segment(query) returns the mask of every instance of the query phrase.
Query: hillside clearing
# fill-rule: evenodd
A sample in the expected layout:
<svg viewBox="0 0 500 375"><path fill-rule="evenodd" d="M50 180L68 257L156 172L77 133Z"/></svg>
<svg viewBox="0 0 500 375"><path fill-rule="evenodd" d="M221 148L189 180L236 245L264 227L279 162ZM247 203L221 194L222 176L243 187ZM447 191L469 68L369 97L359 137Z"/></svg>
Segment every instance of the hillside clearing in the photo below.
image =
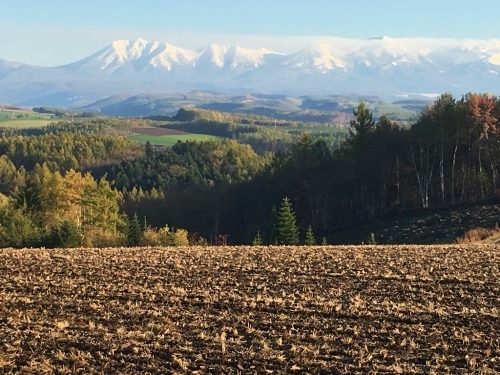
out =
<svg viewBox="0 0 500 375"><path fill-rule="evenodd" d="M0 330L0 367L4 373L155 373L324 373L332 374L377 373L437 374L494 373L500 371L500 342L496 339L500 333L500 316L497 299L500 292L500 246L453 246L278 247L160 248L46 250L0 250L0 306L2 310Z"/></svg>
<svg viewBox="0 0 500 375"><path fill-rule="evenodd" d="M136 126L131 128L131 132L137 134L148 135L152 136L175 135L185 135L189 134L189 133L181 131L174 129L170 129L157 127L143 126Z"/></svg>
<svg viewBox="0 0 500 375"><path fill-rule="evenodd" d="M203 141L212 139L216 139L219 137L209 135L201 134L185 134L157 135L145 135L147 134L133 135L129 136L128 139L141 143L145 143L149 141L151 144L165 146L173 146L179 141L185 142L186 141Z"/></svg>
<svg viewBox="0 0 500 375"><path fill-rule="evenodd" d="M12 120L4 120L0 121L0 127L3 128L16 128L20 129L31 128L37 128L48 125L49 124L54 122L53 120L35 119L16 119Z"/></svg>

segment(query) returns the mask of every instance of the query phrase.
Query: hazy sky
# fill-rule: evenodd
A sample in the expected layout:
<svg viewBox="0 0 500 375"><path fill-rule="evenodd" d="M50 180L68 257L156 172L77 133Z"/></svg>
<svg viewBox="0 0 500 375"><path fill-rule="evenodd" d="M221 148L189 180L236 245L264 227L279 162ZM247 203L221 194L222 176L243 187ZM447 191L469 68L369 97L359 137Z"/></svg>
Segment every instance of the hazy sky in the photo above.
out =
<svg viewBox="0 0 500 375"><path fill-rule="evenodd" d="M458 0L215 0L2 0L0 4L0 58L38 65L49 66L72 62L92 54L117 39L135 39L139 37L150 41L155 40L167 42L184 48L197 49L212 43L225 44L236 44L247 47L266 47L279 52L291 52L302 48L319 37L340 37L362 39L386 35L394 38L411 37L421 37L471 39L500 39L500 0L483 0L478 2Z"/></svg>

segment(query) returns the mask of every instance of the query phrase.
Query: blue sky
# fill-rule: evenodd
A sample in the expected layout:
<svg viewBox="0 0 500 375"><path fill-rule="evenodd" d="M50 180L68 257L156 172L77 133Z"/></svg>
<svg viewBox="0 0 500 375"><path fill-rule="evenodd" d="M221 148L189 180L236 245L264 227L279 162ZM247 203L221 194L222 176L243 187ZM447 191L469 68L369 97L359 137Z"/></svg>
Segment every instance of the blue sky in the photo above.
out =
<svg viewBox="0 0 500 375"><path fill-rule="evenodd" d="M165 41L181 47L196 49L212 43L236 44L248 47L265 47L281 52L295 51L311 43L318 37L340 37L362 39L385 35L395 38L420 37L471 39L500 39L500 0L484 0L477 4L471 1L455 0L226 0L80 0L3 0L0 9L0 58L45 66L51 66L75 61L97 51L117 39L134 39L141 37L147 40Z"/></svg>

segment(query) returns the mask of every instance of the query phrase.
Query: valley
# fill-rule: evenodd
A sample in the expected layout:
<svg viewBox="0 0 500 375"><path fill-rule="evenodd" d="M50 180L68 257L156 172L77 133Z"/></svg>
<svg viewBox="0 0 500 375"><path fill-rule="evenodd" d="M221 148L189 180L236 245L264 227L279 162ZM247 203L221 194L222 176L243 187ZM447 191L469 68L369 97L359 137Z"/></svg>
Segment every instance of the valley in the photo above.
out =
<svg viewBox="0 0 500 375"><path fill-rule="evenodd" d="M451 0L428 2L408 1L254 0L166 1L162 0L50 1L17 0L1 2L0 43L0 374L46 375L101 374L360 375L369 374L500 375L500 45L499 0L484 0L476 4Z"/></svg>

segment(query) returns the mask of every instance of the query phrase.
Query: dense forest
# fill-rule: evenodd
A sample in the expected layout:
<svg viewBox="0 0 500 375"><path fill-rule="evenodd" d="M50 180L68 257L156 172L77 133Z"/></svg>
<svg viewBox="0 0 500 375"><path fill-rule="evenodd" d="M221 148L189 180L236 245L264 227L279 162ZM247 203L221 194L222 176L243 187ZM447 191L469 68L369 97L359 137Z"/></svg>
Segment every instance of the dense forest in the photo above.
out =
<svg viewBox="0 0 500 375"><path fill-rule="evenodd" d="M180 111L177 119L147 119L146 124L179 130L221 136L218 140L177 142L176 146L159 148L148 143L144 146L126 139L132 120L97 118L58 123L39 129L3 129L0 143L0 246L91 246L144 244L225 243L243 244L262 243L266 244L293 242L330 240L336 228L415 208L445 207L466 202L474 202L495 196L500 186L500 102L496 97L485 94L468 94L459 99L445 93L433 104L423 110L412 124L401 126L382 114L377 120L363 102L355 110L348 131L331 132L328 128L283 125L284 131L269 124L233 123L230 115L205 112L202 119L187 110ZM286 220L294 235L285 236L283 227Z"/></svg>

